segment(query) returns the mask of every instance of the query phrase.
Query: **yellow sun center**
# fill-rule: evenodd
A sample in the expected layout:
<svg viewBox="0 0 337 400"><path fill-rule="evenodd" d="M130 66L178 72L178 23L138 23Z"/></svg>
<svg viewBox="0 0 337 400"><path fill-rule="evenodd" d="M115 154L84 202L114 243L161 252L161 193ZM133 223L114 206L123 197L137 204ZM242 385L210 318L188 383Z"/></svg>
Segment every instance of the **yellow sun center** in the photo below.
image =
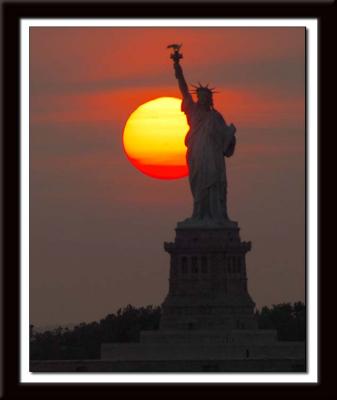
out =
<svg viewBox="0 0 337 400"><path fill-rule="evenodd" d="M187 175L186 154L186 148L184 144L184 139L189 128L184 114L181 110L181 100L176 98L168 97L162 97L150 101L141 105L131 114L124 128L123 142L125 151L132 164L139 170L149 176L162 179L174 179L183 177Z"/></svg>

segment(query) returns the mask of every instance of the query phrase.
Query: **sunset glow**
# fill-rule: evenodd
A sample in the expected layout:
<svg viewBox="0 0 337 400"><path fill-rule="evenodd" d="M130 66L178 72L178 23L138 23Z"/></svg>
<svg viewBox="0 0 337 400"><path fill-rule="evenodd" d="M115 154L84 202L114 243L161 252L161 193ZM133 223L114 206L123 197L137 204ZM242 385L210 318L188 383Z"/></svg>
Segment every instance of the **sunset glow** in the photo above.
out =
<svg viewBox="0 0 337 400"><path fill-rule="evenodd" d="M292 27L208 26L175 26L135 26L128 20L129 27L41 26L32 26L22 42L23 87L30 88L22 95L27 124L23 124L23 167L27 180L29 229L29 269L29 321L37 327L96 321L126 305L161 304L168 287L167 277L169 260L162 243L174 239L176 223L191 216L193 208L185 158L184 136L188 128L180 106L181 95L167 44L183 42L181 63L187 84L208 83L218 91L214 98L214 106L228 123L237 126L235 155L225 159L228 182L228 206L231 218L241 224L243 239L253 242L254 251L249 253L250 287L257 307L306 299L305 237L306 155L308 136L306 129L306 99L311 97L306 88L306 67L314 33L301 26ZM152 115L146 127L144 112ZM29 26L26 20L22 32Z"/></svg>
<svg viewBox="0 0 337 400"><path fill-rule="evenodd" d="M184 139L189 128L184 113L181 112L181 99L170 97L160 97L143 104L134 111L128 119L124 129L123 139L124 149L127 156L131 163L141 172L149 176L160 179L175 179L187 176L188 172L186 162L186 148L184 144Z"/></svg>

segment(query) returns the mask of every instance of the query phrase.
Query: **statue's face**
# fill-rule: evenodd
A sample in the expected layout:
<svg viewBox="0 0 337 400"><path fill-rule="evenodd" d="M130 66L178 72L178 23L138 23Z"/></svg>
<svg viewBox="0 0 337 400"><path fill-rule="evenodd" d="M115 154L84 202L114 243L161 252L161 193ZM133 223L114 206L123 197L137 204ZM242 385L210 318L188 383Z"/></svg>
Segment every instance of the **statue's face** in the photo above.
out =
<svg viewBox="0 0 337 400"><path fill-rule="evenodd" d="M199 90L197 93L198 103L202 105L211 106L213 105L213 100L212 93L208 91L204 90Z"/></svg>

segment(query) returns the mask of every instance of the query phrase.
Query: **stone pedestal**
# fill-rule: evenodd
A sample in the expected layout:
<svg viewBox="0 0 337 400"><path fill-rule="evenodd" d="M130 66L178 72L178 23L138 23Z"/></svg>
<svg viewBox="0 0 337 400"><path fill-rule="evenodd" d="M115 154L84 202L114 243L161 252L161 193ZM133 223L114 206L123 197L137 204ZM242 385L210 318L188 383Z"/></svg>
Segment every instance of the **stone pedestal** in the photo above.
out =
<svg viewBox="0 0 337 400"><path fill-rule="evenodd" d="M241 241L237 223L230 222L224 227L177 227L176 236L174 243L165 243L164 248L170 255L169 292L162 305L163 311L160 327L161 330L209 330L256 329L257 325L254 316L255 304L248 293L245 255L251 248L251 243Z"/></svg>

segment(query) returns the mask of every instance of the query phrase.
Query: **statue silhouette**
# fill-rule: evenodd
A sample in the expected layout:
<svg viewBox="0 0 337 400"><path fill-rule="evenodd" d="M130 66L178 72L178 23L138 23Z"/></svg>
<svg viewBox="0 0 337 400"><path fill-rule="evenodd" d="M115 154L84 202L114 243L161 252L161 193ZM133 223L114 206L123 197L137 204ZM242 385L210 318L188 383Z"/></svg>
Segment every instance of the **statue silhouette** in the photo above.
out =
<svg viewBox="0 0 337 400"><path fill-rule="evenodd" d="M175 50L171 55L176 76L183 99L181 108L186 115L188 124L190 128L185 138L185 144L187 148L187 160L190 186L194 201L192 217L179 224L216 225L222 225L230 222L227 211L227 186L226 169L224 156L229 157L233 155L236 142L235 134L236 130L233 124L227 125L221 114L214 109L213 100L214 89L201 85L193 87L198 101L194 101L186 83L180 63L182 55L179 51L181 45L169 45Z"/></svg>

